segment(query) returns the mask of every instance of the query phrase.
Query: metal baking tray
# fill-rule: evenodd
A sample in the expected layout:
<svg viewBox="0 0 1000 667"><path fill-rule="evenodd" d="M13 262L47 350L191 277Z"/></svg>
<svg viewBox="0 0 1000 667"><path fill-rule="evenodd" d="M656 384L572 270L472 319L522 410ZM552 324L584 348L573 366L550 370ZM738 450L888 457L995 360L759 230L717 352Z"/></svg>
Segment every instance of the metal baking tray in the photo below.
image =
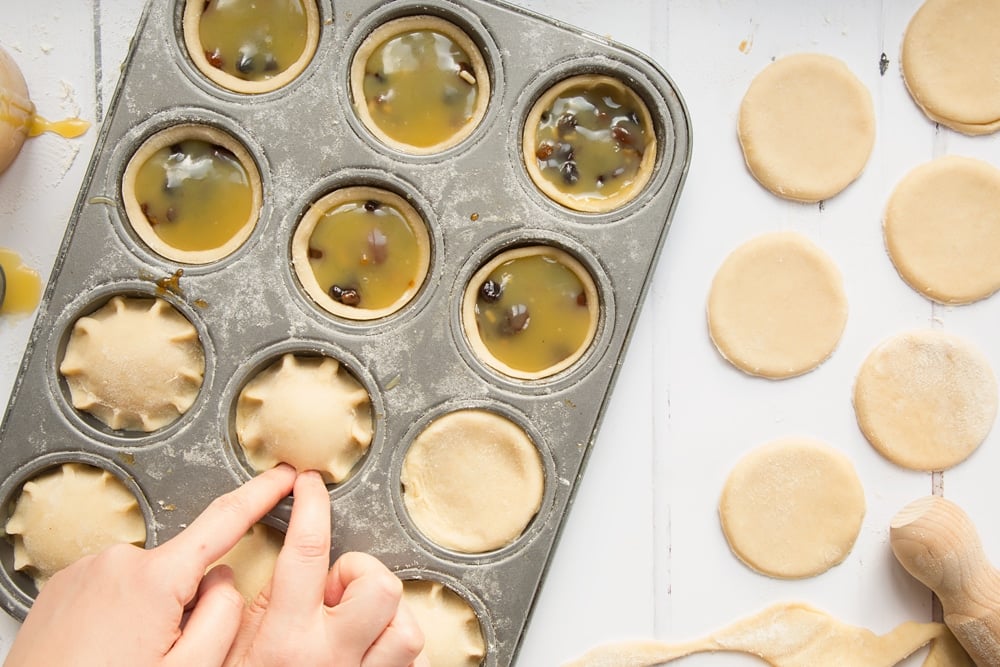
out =
<svg viewBox="0 0 1000 667"><path fill-rule="evenodd" d="M667 75L651 59L610 41L515 7L490 0L318 0L321 28L318 52L299 79L272 94L244 95L224 91L201 75L189 59L180 31L184 0L151 0L145 9L59 253L0 431L0 503L8 508L25 481L59 461L85 461L114 472L138 495L147 524L147 547L161 543L180 531L215 497L249 479L232 432L235 397L251 375L285 351L326 352L344 362L371 394L376 434L358 473L331 489L334 555L349 550L370 551L401 576L437 579L466 598L478 614L488 647L484 666L508 665L513 661L609 397L688 168L691 147L690 122L681 97ZM497 551L473 556L449 552L421 537L402 505L399 475L407 445L431 418L460 407L483 407L509 416L530 434L542 454L546 483L542 508L519 540ZM251 238L234 254L208 266L181 265L164 259L140 242L126 221L120 185L125 165L141 143L158 130L184 121L220 126L248 148L262 176L265 203ZM202 393L178 423L149 434L135 435L112 431L75 411L57 369L72 323L117 294L160 296L195 323L205 349L206 366ZM353 52L372 29L393 18L414 14L440 15L465 30L482 50L492 79L491 101L483 122L464 143L435 156L411 156L386 148L365 129L352 110L348 73ZM369 322L347 322L321 312L302 291L290 263L290 235L308 204L338 185L378 185L404 194L424 217L431 231L432 259L428 280L414 301L396 316ZM659 152L651 181L634 200L612 213L588 214L565 209L537 191L520 157L522 126L534 100L556 82L577 73L610 74L640 94L653 116ZM537 242L554 245L573 254L593 274L602 303L598 332L586 355L571 368L544 380L515 380L492 370L475 357L463 332L459 311L466 283L481 265L506 248ZM31 579L13 569L12 546L0 539L0 606L23 619L35 594ZM286 526L288 502L274 510L271 523Z"/></svg>

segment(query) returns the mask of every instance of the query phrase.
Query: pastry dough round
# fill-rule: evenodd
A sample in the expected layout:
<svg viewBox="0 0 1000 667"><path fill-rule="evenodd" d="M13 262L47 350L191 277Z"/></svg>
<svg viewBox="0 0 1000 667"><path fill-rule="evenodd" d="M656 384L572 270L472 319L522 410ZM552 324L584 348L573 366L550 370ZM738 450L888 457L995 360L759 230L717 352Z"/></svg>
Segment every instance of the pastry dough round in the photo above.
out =
<svg viewBox="0 0 1000 667"><path fill-rule="evenodd" d="M491 94L491 81L486 62L475 42L460 28L448 21L438 17L426 15L417 15L398 18L379 26L368 35L358 49L352 61L350 75L351 93L355 112L366 128L380 141L389 147L411 155L429 155L442 152L459 144L471 135L485 117ZM368 62L375 51L392 38L402 34L417 31L431 31L444 35L468 55L477 91L476 101L471 113L471 117L448 138L430 146L419 146L399 140L387 133L376 121L369 110L364 90L364 84Z"/></svg>
<svg viewBox="0 0 1000 667"><path fill-rule="evenodd" d="M535 445L522 428L505 417L480 409L466 409L449 413L434 420L415 439L406 454L401 473L404 503L410 517L421 532L438 545L464 553L481 553L501 548L517 539L540 509L543 500L545 477L541 457Z"/></svg>
<svg viewBox="0 0 1000 667"><path fill-rule="evenodd" d="M928 298L947 304L965 304L990 296L1000 288L1000 169L980 160L948 155L922 165L910 171L897 186L889 199L883 221L886 246L890 257L901 277L913 288Z"/></svg>
<svg viewBox="0 0 1000 667"><path fill-rule="evenodd" d="M792 232L776 232L757 237L733 251L719 269L713 281L708 299L707 313L710 336L724 358L746 373L774 379L788 378L810 371L828 358L838 344L847 320L847 303L839 270L824 252L799 233Z"/></svg>
<svg viewBox="0 0 1000 667"><path fill-rule="evenodd" d="M299 58L273 77L257 81L242 79L211 65L207 58L200 34L200 23L207 3L203 0L186 0L183 17L183 38L189 56L199 71L210 80L220 86L234 92L246 94L257 94L271 92L283 87L298 77L310 63L318 47L320 28L319 14L315 0L301 0L306 19L306 38L303 50Z"/></svg>
<svg viewBox="0 0 1000 667"><path fill-rule="evenodd" d="M869 91L839 59L820 54L796 54L779 59L764 69L753 79L740 107L738 123L738 135L749 171L764 187L780 197L803 202L814 202L830 198L844 189L862 173L874 145L875 133L874 109Z"/></svg>
<svg viewBox="0 0 1000 667"><path fill-rule="evenodd" d="M207 125L183 124L168 128L153 135L141 145L126 166L122 181L122 197L127 219L135 232L148 247L161 256L171 260L188 264L207 264L224 258L236 251L251 235L258 221L263 199L261 178L255 160L243 145L223 130ZM199 140L221 146L234 155L246 173L251 197L251 211L246 223L225 243L219 247L200 250L183 250L167 243L158 235L144 212L136 194L138 174L142 167L158 150L187 140Z"/></svg>
<svg viewBox="0 0 1000 667"><path fill-rule="evenodd" d="M902 43L901 62L903 77L910 94L921 109L932 119L967 134L986 134L1000 129L1000 5L994 0L927 0L914 15L908 26Z"/></svg>
<svg viewBox="0 0 1000 667"><path fill-rule="evenodd" d="M369 393L337 359L325 356L300 356L289 353L284 355L249 381L239 394L236 408L235 431L247 461L256 471L264 471L284 462L301 471L315 470L321 473L327 483L341 483L353 474L355 466L367 451L372 440L373 426Z"/></svg>
<svg viewBox="0 0 1000 667"><path fill-rule="evenodd" d="M111 428L117 430L152 432L173 423L192 406L202 385L205 366L204 352L196 328L164 299L115 296L105 306L75 321L59 369L70 391L73 407L89 413Z"/></svg>
<svg viewBox="0 0 1000 667"><path fill-rule="evenodd" d="M3 173L19 153L27 137L29 126L35 111L34 105L30 100L26 83L21 72L16 63L4 49L0 48L0 173Z"/></svg>
<svg viewBox="0 0 1000 667"><path fill-rule="evenodd" d="M965 460L986 438L996 417L998 402L997 380L986 358L974 346L957 336L933 330L921 330L896 335L884 341L870 353L860 368L854 387L854 407L860 428L873 447L890 461L909 469L926 471L945 470Z"/></svg>
<svg viewBox="0 0 1000 667"><path fill-rule="evenodd" d="M817 441L804 438L786 438L763 445L743 457L732 470L725 484L719 506L722 528L733 552L752 569L773 577L791 579L817 575L842 562L852 548L860 530L865 511L865 502L863 488L850 460L836 449Z"/></svg>
<svg viewBox="0 0 1000 667"><path fill-rule="evenodd" d="M271 580L277 559L284 542L284 534L262 522L253 525L234 547L210 567L222 564L229 566L233 571L235 587L248 603L252 602Z"/></svg>
<svg viewBox="0 0 1000 667"><path fill-rule="evenodd" d="M440 582L424 580L408 580L403 582L403 600L415 618L424 635L424 648L422 653L433 667L479 667L487 653L481 626L474 610L463 598Z"/></svg>
<svg viewBox="0 0 1000 667"><path fill-rule="evenodd" d="M98 553L113 545L127 543L142 547L146 540L146 524L137 500L133 493L111 473L101 468L76 462L68 463L46 471L24 484L4 529L14 540L15 569L31 575L39 589L57 572L84 556Z"/></svg>

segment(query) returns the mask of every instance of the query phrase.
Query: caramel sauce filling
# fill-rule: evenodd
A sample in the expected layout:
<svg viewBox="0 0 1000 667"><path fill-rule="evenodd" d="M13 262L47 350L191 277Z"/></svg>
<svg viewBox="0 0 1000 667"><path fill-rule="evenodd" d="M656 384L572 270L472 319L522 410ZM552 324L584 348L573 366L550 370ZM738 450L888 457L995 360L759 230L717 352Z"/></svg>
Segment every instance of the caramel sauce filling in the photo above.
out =
<svg viewBox="0 0 1000 667"><path fill-rule="evenodd" d="M591 323L591 316L584 287L575 272L549 256L533 255L510 260L498 266L478 288L475 315L481 340L491 355L511 368L525 372L539 372L569 358L586 342Z"/></svg>
<svg viewBox="0 0 1000 667"><path fill-rule="evenodd" d="M5 295L0 306L0 314L30 313L37 307L40 301L42 290L41 280L38 272L23 264L21 257L16 252L0 247L0 265L3 269L6 281Z"/></svg>
<svg viewBox="0 0 1000 667"><path fill-rule="evenodd" d="M205 51L205 57L212 66L240 79L251 81L259 81L269 79L286 70L299 59L306 47L308 23L302 0L206 0L199 27L199 36Z"/></svg>
<svg viewBox="0 0 1000 667"><path fill-rule="evenodd" d="M391 205L372 200L343 203L326 212L318 222L309 240L309 264L319 285L335 300L348 306L356 306L372 310L390 307L415 288L421 272L421 253L416 235L401 212Z"/></svg>
<svg viewBox="0 0 1000 667"><path fill-rule="evenodd" d="M237 158L226 148L193 138L160 149L138 169L134 195L152 228L164 243L183 251L209 250L223 246L245 226L252 213L253 196L247 172Z"/></svg>
<svg viewBox="0 0 1000 667"><path fill-rule="evenodd" d="M535 135L538 166L543 176L560 191L572 196L606 198L625 190L635 182L648 141L638 108L639 101L632 94L607 84L599 84L592 87L571 88L555 99L552 105L542 113Z"/></svg>
<svg viewBox="0 0 1000 667"><path fill-rule="evenodd" d="M478 97L478 89L469 54L446 35L432 30L416 30L397 35L379 46L367 60L363 89L366 103L372 119L383 132L394 140L417 147L426 148L446 141L472 120Z"/></svg>

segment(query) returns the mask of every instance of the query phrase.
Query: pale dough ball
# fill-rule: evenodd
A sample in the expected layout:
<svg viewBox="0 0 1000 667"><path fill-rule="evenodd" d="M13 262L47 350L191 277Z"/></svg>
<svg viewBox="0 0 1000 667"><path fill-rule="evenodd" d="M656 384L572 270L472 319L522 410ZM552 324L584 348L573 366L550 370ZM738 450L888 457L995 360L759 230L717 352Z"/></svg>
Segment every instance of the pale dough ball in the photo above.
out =
<svg viewBox="0 0 1000 667"><path fill-rule="evenodd" d="M744 244L730 254L719 269L712 283L707 306L709 334L722 356L746 373L774 379L793 377L812 370L829 357L837 345L847 321L847 302L839 270L826 254L802 235L794 232L777 232L758 237Z"/></svg>
<svg viewBox="0 0 1000 667"><path fill-rule="evenodd" d="M438 545L464 553L482 553L503 547L517 539L541 507L545 480L541 457L534 443L521 427L504 417L484 410L468 409L449 413L435 420L415 438L405 457L401 474L404 504L410 517L421 532Z"/></svg>
<svg viewBox="0 0 1000 667"><path fill-rule="evenodd" d="M486 654L486 647L479 621L473 608L459 595L439 582L422 580L403 581L403 601L413 614L418 625L424 633L425 643L423 653L432 667L479 667Z"/></svg>
<svg viewBox="0 0 1000 667"><path fill-rule="evenodd" d="M994 0L927 0L915 14L908 25L902 45L901 62L904 81L913 98L931 119L968 134L986 134L1000 129L1000 4Z"/></svg>
<svg viewBox="0 0 1000 667"><path fill-rule="evenodd" d="M966 459L986 438L996 417L998 402L997 380L986 358L973 346L959 337L934 330L921 330L893 336L874 349L862 364L854 386L854 406L859 425L866 438L879 453L898 465L915 470L931 471L948 469Z"/></svg>
<svg viewBox="0 0 1000 667"><path fill-rule="evenodd" d="M733 552L750 567L764 574L779 578L801 578L817 575L842 562L852 548L860 530L865 511L865 500L862 486L850 460L836 449L817 441L803 438L787 438L763 445L743 457L732 470L725 484L719 506L722 528Z"/></svg>
<svg viewBox="0 0 1000 667"><path fill-rule="evenodd" d="M235 431L248 463L259 473L285 462L300 470L317 470L327 483L340 483L352 476L356 465L368 450L373 436L371 401L368 392L340 362L332 357L289 354L284 355L250 380L239 394L236 407Z"/></svg>
<svg viewBox="0 0 1000 667"><path fill-rule="evenodd" d="M0 48L0 173L4 172L17 156L27 136L29 127L34 111L34 105L30 100L26 83L20 70L15 62L6 51Z"/></svg>
<svg viewBox="0 0 1000 667"><path fill-rule="evenodd" d="M234 577L234 585L248 603L252 602L271 580L277 559L284 542L284 534L262 522L253 525L234 547L210 567L221 564L227 565L232 569Z"/></svg>
<svg viewBox="0 0 1000 667"><path fill-rule="evenodd" d="M888 201L883 222L887 251L900 276L912 287L925 296L941 303L965 304L987 297L1000 288L1000 170L983 161L964 157L946 156L914 168L897 186Z"/></svg>
<svg viewBox="0 0 1000 667"><path fill-rule="evenodd" d="M80 463L66 463L43 473L24 484L5 527L6 533L14 538L14 568L31 575L39 589L56 573L84 556L96 554L115 544L144 545L146 538L146 524L137 500L131 491L111 473L98 467Z"/></svg>
<svg viewBox="0 0 1000 667"><path fill-rule="evenodd" d="M760 72L752 81L740 107L738 123L738 135L750 173L766 188L780 197L803 202L814 202L826 199L840 192L862 173L873 147L875 136L874 110L869 92L842 62L832 57L819 54L796 54L779 59Z"/></svg>

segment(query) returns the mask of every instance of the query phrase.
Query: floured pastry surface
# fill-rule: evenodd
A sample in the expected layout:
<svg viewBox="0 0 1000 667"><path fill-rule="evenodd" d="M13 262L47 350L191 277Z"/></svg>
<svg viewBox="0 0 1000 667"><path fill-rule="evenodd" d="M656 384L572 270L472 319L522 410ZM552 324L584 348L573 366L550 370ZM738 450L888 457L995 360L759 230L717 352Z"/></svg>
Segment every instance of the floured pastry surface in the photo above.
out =
<svg viewBox="0 0 1000 667"><path fill-rule="evenodd" d="M477 409L466 409L447 414L432 422L414 441L405 457L401 477L404 505L417 528L436 544L465 553L480 553L500 548L518 539L540 508L544 491L544 473L541 457L535 445L521 427L500 415Z"/></svg>
<svg viewBox="0 0 1000 667"><path fill-rule="evenodd" d="M65 379L75 408L89 413L111 428L117 430L151 432L173 423L192 406L202 385L205 365L204 352L195 327L166 301L156 298L114 296L105 306L77 320L73 327L59 370Z"/></svg>
<svg viewBox="0 0 1000 667"><path fill-rule="evenodd" d="M213 565L226 564L232 569L234 576L234 585L248 603L254 600L272 578L275 564L284 542L284 535L279 531L261 522L253 525L234 547Z"/></svg>
<svg viewBox="0 0 1000 667"><path fill-rule="evenodd" d="M367 450L372 440L373 428L370 397L367 391L350 372L332 357L288 354L284 355L249 381L240 393L236 409L236 434L248 462L258 473L284 462L301 471L316 470L322 474L327 483L339 483L350 477L355 466Z"/></svg>
<svg viewBox="0 0 1000 667"><path fill-rule="evenodd" d="M840 271L827 254L801 234L794 232L774 232L755 238L733 251L722 264L713 280L708 300L707 313L710 337L722 356L738 368L749 374L774 379L793 377L814 369L832 354L838 344L847 321L848 305Z"/></svg>
<svg viewBox="0 0 1000 667"><path fill-rule="evenodd" d="M754 570L778 578L799 578L817 575L842 562L852 548L859 533L865 512L865 500L863 488L851 461L836 449L818 441L804 438L784 438L759 447L742 458L732 470L725 484L719 506L719 512L725 536L734 553Z"/></svg>
<svg viewBox="0 0 1000 667"><path fill-rule="evenodd" d="M109 471L82 463L65 463L38 476L24 484L4 529L14 542L15 569L32 576L39 589L57 572L84 556L98 553L115 544L126 543L143 546L146 539L146 525L137 500L131 491Z"/></svg>
<svg viewBox="0 0 1000 667"><path fill-rule="evenodd" d="M922 667L973 667L973 663L946 625L938 623L905 622L884 635L876 635L868 629L847 624L804 603L786 602L773 605L754 615L736 622L702 639L673 643L650 641L625 642L598 647L563 667L656 667L695 653L738 652L758 657L773 667L826 667L891 666L900 662L929 642L930 648Z"/></svg>
<svg viewBox="0 0 1000 667"><path fill-rule="evenodd" d="M928 0L917 11L908 25L901 48L901 65L904 82L914 100L930 119L969 135L989 134L1000 128L1000 5L994 0Z"/></svg>
<svg viewBox="0 0 1000 667"><path fill-rule="evenodd" d="M487 653L479 621L472 607L460 596L439 582L422 580L408 580L403 582L403 600L413 614L424 635L425 642L423 652L432 667L478 667Z"/></svg>
<svg viewBox="0 0 1000 667"><path fill-rule="evenodd" d="M918 330L897 335L885 340L870 353L860 368L854 387L854 406L859 426L867 439L878 452L894 463L913 470L931 471L947 469L965 460L984 442L992 427L998 411L998 387L996 377L987 358L972 344L957 336L934 330Z"/></svg>
<svg viewBox="0 0 1000 667"><path fill-rule="evenodd" d="M770 64L753 79L740 107L738 122L738 135L749 172L768 190L783 198L805 202L815 202L829 198L843 190L861 174L871 153L875 138L875 115L870 93L841 60L822 54L803 53L784 57Z"/></svg>
<svg viewBox="0 0 1000 667"><path fill-rule="evenodd" d="M1000 228L1000 169L982 160L958 156L945 156L914 168L896 186L887 204L883 220L884 237L888 254L900 275L908 284L925 297L947 304L965 304L985 298L1000 289Z"/></svg>

